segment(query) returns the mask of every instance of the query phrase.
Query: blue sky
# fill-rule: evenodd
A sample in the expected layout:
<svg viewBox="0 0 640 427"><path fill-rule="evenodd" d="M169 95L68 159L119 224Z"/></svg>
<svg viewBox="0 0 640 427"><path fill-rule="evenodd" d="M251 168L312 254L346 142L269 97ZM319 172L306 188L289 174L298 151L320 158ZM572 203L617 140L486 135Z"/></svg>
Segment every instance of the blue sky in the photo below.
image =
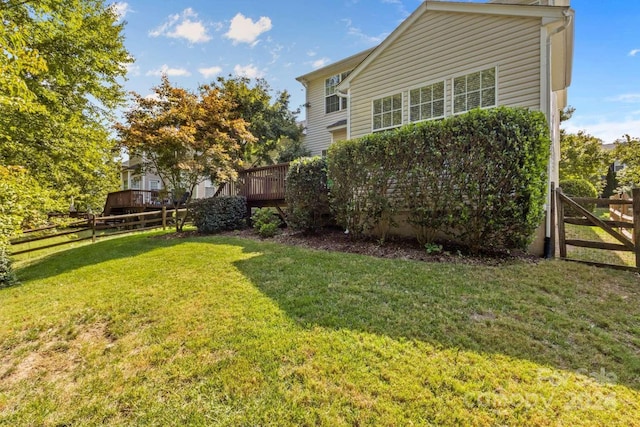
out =
<svg viewBox="0 0 640 427"><path fill-rule="evenodd" d="M417 0L331 0L311 1L289 0L131 0L115 3L126 23L125 44L136 60L130 68L125 88L146 95L160 82L160 74L164 71L175 85L193 89L220 76L239 75L265 78L275 91L287 90L291 95L291 107L296 108L304 104L304 89L294 78L322 66L349 56L378 44L392 31L421 3ZM640 138L640 0L571 0L576 13L575 49L572 85L569 90L569 104L577 108L574 117L563 126L570 132L583 130L609 143L626 133Z"/></svg>

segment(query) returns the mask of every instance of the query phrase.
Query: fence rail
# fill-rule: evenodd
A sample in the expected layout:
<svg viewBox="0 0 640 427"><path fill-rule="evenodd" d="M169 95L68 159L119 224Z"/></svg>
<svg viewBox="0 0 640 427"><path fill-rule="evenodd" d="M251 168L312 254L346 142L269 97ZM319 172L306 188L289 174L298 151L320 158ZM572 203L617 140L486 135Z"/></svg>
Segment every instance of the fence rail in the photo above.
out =
<svg viewBox="0 0 640 427"><path fill-rule="evenodd" d="M629 268L635 271L640 271L640 189L633 189L632 199L624 198L616 198L606 199L570 197L565 195L559 187L556 191L556 199L560 258L572 260L567 257L567 246L572 246L605 250L634 252L635 256L635 267ZM582 226L595 226L602 229L616 240L616 243L607 243L599 241L590 241L578 239L566 239L565 223ZM588 210L583 207L589 204L594 204L598 206L609 206L610 220L597 218ZM605 265L616 268L629 269L623 266L589 262L596 265Z"/></svg>
<svg viewBox="0 0 640 427"><path fill-rule="evenodd" d="M178 216L182 213L186 214L187 209L168 209L164 207L160 210L130 214L96 217L92 217L87 220L79 221L63 226L47 226L23 231L22 235L10 241L12 255L18 255L87 240L97 241L97 239L122 234L158 228L166 228L174 214ZM22 246L37 242L47 242L35 247L25 247Z"/></svg>
<svg viewBox="0 0 640 427"><path fill-rule="evenodd" d="M279 164L254 168L244 170L239 173L237 181L223 184L216 193L217 196L241 195L247 198L247 202L260 201L272 201L285 199L285 183L289 165L288 163Z"/></svg>

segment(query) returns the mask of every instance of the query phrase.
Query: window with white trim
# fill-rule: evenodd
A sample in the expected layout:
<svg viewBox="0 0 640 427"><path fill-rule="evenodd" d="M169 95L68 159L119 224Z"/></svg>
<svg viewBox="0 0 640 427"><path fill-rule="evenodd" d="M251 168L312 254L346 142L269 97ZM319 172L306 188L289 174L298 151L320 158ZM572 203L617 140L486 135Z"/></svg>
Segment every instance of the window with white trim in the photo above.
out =
<svg viewBox="0 0 640 427"><path fill-rule="evenodd" d="M325 113L329 113L342 110L347 108L347 98L342 98L337 95L336 87L347 77L350 72L344 72L346 73L337 74L330 77L325 80Z"/></svg>
<svg viewBox="0 0 640 427"><path fill-rule="evenodd" d="M402 94L398 93L393 95L373 100L373 130L375 131L387 129L402 125Z"/></svg>
<svg viewBox="0 0 640 427"><path fill-rule="evenodd" d="M484 70L453 78L453 113L456 114L465 112L479 107L484 108L496 106L496 68L490 68Z"/></svg>
<svg viewBox="0 0 640 427"><path fill-rule="evenodd" d="M445 98L444 81L410 90L409 93L409 121L414 122L444 117L445 115Z"/></svg>

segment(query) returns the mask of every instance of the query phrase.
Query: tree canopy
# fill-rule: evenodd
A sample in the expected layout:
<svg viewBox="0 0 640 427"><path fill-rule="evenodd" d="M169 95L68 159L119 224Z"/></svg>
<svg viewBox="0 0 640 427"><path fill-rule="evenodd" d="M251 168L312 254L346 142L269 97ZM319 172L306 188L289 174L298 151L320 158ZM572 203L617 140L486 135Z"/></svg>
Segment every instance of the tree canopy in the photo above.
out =
<svg viewBox="0 0 640 427"><path fill-rule="evenodd" d="M640 188L640 138L625 135L624 137L616 141L613 154L615 159L625 166L617 172L616 177L618 182L623 189Z"/></svg>
<svg viewBox="0 0 640 427"><path fill-rule="evenodd" d="M572 179L584 179L590 182L600 192L604 186L604 178L607 174L607 170L611 161L610 155L603 149L601 140L581 131L576 134L569 134L563 133L561 138L560 177L561 180Z"/></svg>
<svg viewBox="0 0 640 427"><path fill-rule="evenodd" d="M218 87L206 85L202 86L196 94L185 89L172 86L167 76L163 76L161 84L153 89L155 95L145 97L133 92L134 106L125 113L125 123L121 123L116 126L122 145L128 149L130 155L142 159L141 168L159 174L164 188L171 192L174 199L182 199L186 193L192 194L196 186L208 177L216 184L236 177L237 170L241 167L243 150L246 145L252 143L255 139L247 128L248 122L234 114L234 106L230 100L224 96Z"/></svg>
<svg viewBox="0 0 640 427"><path fill-rule="evenodd" d="M247 166L255 166L273 164L277 162L289 161L309 153L301 145L301 128L296 122L297 111L289 110L290 94L286 91L276 93L275 99L272 99L270 86L265 79L258 79L252 80L245 77L219 77L214 84L229 101L232 106L232 112L236 117L244 119L248 124L248 129L255 139L251 141L246 141L242 144L243 158Z"/></svg>
<svg viewBox="0 0 640 427"><path fill-rule="evenodd" d="M120 78L126 75L126 65L133 60L124 47L123 26L114 10L102 0L42 0L38 1L0 0L0 19L3 24L0 29L0 101L0 165L23 167L46 188L56 189L53 197L59 201L59 207L67 206L72 195L81 209L101 208L105 194L117 185L117 164L114 160L115 141L109 138L109 125L113 118L113 110L125 100Z"/></svg>

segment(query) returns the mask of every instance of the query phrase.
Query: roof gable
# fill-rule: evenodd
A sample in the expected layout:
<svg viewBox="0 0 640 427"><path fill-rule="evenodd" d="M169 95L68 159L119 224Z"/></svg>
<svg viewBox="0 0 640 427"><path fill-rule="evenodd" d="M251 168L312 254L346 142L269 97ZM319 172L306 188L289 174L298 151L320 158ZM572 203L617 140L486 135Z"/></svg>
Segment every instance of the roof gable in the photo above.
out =
<svg viewBox="0 0 640 427"><path fill-rule="evenodd" d="M407 18L380 44L372 50L338 86L338 90L343 91L349 88L352 81L401 36L424 14L430 11L462 13L487 14L497 16L529 17L554 20L563 19L563 13L570 8L566 7L512 4L488 3L469 3L442 1L425 1Z"/></svg>

